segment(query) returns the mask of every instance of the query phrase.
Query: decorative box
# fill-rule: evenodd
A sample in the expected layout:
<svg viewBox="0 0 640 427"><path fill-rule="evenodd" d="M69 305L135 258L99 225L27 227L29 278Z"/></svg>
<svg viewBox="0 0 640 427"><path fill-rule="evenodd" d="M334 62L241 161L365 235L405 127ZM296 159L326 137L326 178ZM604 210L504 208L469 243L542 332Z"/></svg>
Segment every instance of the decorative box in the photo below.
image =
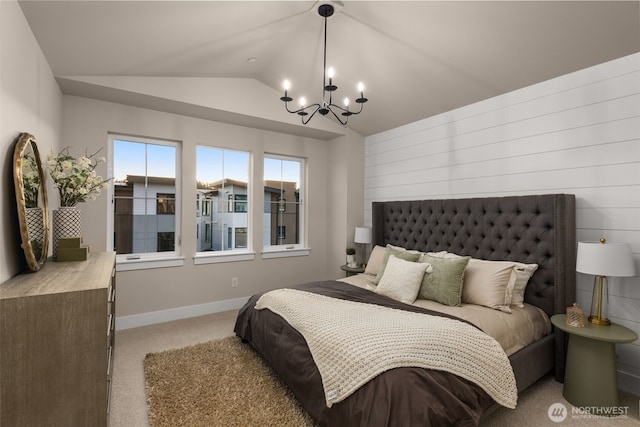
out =
<svg viewBox="0 0 640 427"><path fill-rule="evenodd" d="M573 303L572 307L567 307L566 312L566 324L575 327L581 327L581 328L585 326L585 315L583 310L579 307L577 303Z"/></svg>
<svg viewBox="0 0 640 427"><path fill-rule="evenodd" d="M84 261L88 259L89 253L89 247L82 244L82 237L70 237L68 238L60 238L58 241L58 248L56 261L60 262L77 261Z"/></svg>

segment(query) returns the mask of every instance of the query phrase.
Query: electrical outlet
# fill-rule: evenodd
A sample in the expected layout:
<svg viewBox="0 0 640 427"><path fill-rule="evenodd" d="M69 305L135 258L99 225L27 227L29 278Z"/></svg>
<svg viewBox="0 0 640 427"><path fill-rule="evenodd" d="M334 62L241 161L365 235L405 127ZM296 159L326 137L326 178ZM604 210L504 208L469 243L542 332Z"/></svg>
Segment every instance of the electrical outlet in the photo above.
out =
<svg viewBox="0 0 640 427"><path fill-rule="evenodd" d="M239 278L235 277L233 279L232 277L232 282L231 286L233 287L237 287L238 285L238 279Z"/></svg>

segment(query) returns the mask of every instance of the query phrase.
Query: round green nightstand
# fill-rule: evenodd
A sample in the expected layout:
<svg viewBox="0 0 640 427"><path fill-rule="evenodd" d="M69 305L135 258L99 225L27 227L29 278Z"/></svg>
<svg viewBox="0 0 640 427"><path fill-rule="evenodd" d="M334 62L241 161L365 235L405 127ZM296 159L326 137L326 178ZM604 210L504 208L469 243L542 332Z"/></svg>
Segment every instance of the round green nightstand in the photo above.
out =
<svg viewBox="0 0 640 427"><path fill-rule="evenodd" d="M346 276L348 277L357 274L362 273L366 270L361 266L351 267L347 265L343 265L339 268L346 272Z"/></svg>
<svg viewBox="0 0 640 427"><path fill-rule="evenodd" d="M577 407L619 407L619 404L615 343L629 343L638 339L638 335L633 331L620 325L612 323L609 327L592 324L586 321L584 328L574 327L566 324L566 315L558 314L551 317L552 324L559 329L570 334L568 348L563 391L563 396L568 402Z"/></svg>

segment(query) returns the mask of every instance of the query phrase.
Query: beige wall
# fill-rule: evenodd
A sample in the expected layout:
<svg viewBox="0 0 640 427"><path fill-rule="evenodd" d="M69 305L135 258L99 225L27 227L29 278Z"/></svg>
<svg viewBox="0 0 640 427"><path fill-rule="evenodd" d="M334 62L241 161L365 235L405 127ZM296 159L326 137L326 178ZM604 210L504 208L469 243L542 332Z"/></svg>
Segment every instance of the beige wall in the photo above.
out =
<svg viewBox="0 0 640 427"><path fill-rule="evenodd" d="M48 152L57 150L61 143L62 111L62 95L47 63L16 1L4 0L0 2L0 160L2 174L1 183L0 210L2 217L0 225L0 283L25 270L26 266L21 250L12 174L12 164L14 144L19 134L24 131L33 134L36 138L41 156L45 157Z"/></svg>
<svg viewBox="0 0 640 427"><path fill-rule="evenodd" d="M339 265L343 263L348 230L355 227L355 220L348 218L349 213L359 216L356 221L361 222L364 138L351 132L335 140L324 141L227 124L79 97L64 96L64 142L83 153L86 148L91 152L101 148L107 153L108 132L180 141L182 148L182 252L185 257L184 266L119 272L117 317L161 311L250 296L254 293L296 283L340 277ZM206 145L252 152L253 174L251 187L253 192L252 245L257 254L255 260L216 264L194 265L192 258L196 251L195 180L196 145ZM260 255L262 232L262 217L254 213L262 212L262 166L264 153L305 157L307 164L307 210L306 219L310 256L262 260ZM85 241L94 250L105 250L107 246L106 229L108 198L102 194L98 200L80 205L83 217L82 232ZM337 159L346 158L349 152L358 160L354 163L336 163ZM329 240L327 230L336 230L341 237ZM332 187L327 185L337 176L347 178ZM231 288L232 277L238 277L239 287ZM99 172L104 176L108 175L105 169ZM342 224L337 227L331 219ZM335 261L334 253L341 256Z"/></svg>
<svg viewBox="0 0 640 427"><path fill-rule="evenodd" d="M364 138L355 132L348 131L345 136L336 138L329 143L329 157L331 161L331 171L327 185L330 195L329 202L333 208L328 211L330 226L327 234L332 250L329 255L329 261L332 274L338 276L342 273L338 266L345 264L346 260L345 248L357 246L353 243L355 227L363 225L364 186L357 184L363 181L364 167ZM361 251L361 245L358 245L357 250Z"/></svg>

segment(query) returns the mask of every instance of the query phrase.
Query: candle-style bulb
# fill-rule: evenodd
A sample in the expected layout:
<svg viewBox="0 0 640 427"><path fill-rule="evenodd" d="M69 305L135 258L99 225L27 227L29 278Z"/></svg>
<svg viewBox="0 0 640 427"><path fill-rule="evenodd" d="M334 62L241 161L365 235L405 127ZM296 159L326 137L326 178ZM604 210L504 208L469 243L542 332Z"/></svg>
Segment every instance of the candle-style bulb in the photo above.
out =
<svg viewBox="0 0 640 427"><path fill-rule="evenodd" d="M283 87L285 91L288 91L290 88L290 84L289 80L287 80L285 79L283 83Z"/></svg>
<svg viewBox="0 0 640 427"><path fill-rule="evenodd" d="M306 104L306 100L305 97L301 97L299 100L300 106L301 108L305 108Z"/></svg>
<svg viewBox="0 0 640 427"><path fill-rule="evenodd" d="M329 78L333 78L335 74L335 69L334 71L333 67L329 67L327 71L327 77Z"/></svg>
<svg viewBox="0 0 640 427"><path fill-rule="evenodd" d="M358 85L358 91L362 93L364 90L364 84L361 82L359 82Z"/></svg>
<svg viewBox="0 0 640 427"><path fill-rule="evenodd" d="M349 99L345 97L343 101L343 102L346 108L347 107L348 109L349 103Z"/></svg>

